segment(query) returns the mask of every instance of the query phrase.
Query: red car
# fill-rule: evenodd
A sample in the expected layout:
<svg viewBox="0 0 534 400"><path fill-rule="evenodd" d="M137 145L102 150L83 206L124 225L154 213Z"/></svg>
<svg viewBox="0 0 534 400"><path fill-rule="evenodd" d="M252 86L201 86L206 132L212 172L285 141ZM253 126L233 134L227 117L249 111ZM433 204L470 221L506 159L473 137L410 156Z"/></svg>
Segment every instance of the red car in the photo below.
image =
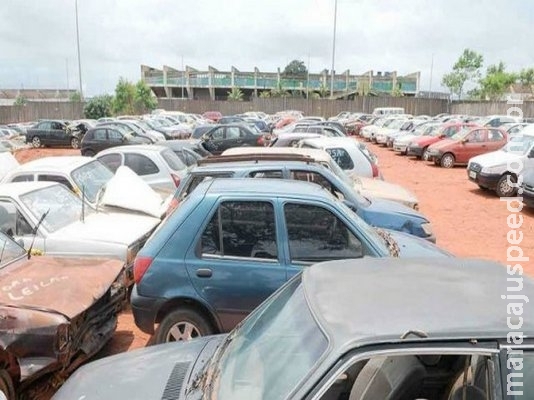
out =
<svg viewBox="0 0 534 400"><path fill-rule="evenodd" d="M202 117L213 121L216 122L218 122L223 116L220 112L216 111L207 111L202 114Z"/></svg>
<svg viewBox="0 0 534 400"><path fill-rule="evenodd" d="M447 123L438 129L433 131L428 135L418 136L411 141L407 148L407 156L413 156L426 161L428 160L428 147L433 144L438 142L446 138L450 138L457 133L463 128L468 127L476 127L477 125L473 123L467 124L469 123L454 122L456 123Z"/></svg>
<svg viewBox="0 0 534 400"><path fill-rule="evenodd" d="M451 168L458 164L467 164L470 158L482 154L494 151L504 146L507 142L507 135L505 131L498 128L476 127L466 127L451 137L440 141L429 146L427 152L429 161L433 161L436 165L440 165L445 168Z"/></svg>

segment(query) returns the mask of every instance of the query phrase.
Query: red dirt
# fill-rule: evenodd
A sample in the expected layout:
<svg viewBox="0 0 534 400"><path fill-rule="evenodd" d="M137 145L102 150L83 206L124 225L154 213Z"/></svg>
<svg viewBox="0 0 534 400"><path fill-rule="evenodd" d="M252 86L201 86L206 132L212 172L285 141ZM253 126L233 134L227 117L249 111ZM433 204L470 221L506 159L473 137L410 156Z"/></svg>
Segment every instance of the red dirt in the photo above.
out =
<svg viewBox="0 0 534 400"><path fill-rule="evenodd" d="M414 192L419 198L420 210L432 223L437 239L437 244L458 256L483 258L506 263L508 243L506 235L509 230L507 223L508 210L505 203L500 201L493 192L483 191L467 179L465 167L458 167L451 169L444 169L425 162L399 155L387 149L373 145L368 146L379 156L379 167L387 181L399 184ZM97 356L101 357L126 351L145 346L150 337L138 330L133 321L133 317L130 310L125 310L120 316L117 330L112 340ZM521 244L525 254L534 260L534 210L524 208L521 213L524 217L522 228L524 238ZM77 155L80 151L68 149L63 150L51 149L29 149L17 152L16 157L20 162L51 155ZM522 265L528 274L534 275L534 261Z"/></svg>

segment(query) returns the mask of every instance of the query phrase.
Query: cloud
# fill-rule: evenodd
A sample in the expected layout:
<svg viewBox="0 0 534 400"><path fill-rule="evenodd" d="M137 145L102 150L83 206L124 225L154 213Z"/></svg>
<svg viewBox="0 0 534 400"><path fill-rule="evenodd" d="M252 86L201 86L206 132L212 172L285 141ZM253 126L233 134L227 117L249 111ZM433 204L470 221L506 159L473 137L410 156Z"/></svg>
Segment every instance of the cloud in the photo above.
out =
<svg viewBox="0 0 534 400"><path fill-rule="evenodd" d="M78 0L80 39L83 83L89 95L112 91L120 75L134 81L140 79L140 64L161 67L166 64L181 69L182 56L185 64L202 69L210 65L222 70L229 70L232 65L242 70L252 70L254 66L266 72L282 68L292 59L302 59L314 73L331 67L334 11L334 0L229 0L224 2L209 0ZM468 2L457 0L410 0L401 2L393 0L338 0L335 69L354 73L397 70L400 74L421 71L422 89L428 89L432 56L434 57L433 90L438 89L442 74L448 71L465 47L483 53L486 66L503 60L510 69L518 70L529 65L534 57L534 49L528 43L534 5L516 0L498 3L487 0ZM2 0L0 34L0 81L4 87L66 87L68 66L69 87L76 87L78 80L74 0Z"/></svg>

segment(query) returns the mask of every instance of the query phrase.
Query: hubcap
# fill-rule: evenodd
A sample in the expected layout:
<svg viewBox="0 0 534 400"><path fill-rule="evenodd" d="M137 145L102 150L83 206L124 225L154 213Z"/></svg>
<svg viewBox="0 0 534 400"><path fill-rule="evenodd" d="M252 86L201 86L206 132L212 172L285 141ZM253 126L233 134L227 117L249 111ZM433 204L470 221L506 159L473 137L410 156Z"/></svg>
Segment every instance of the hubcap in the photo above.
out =
<svg viewBox="0 0 534 400"><path fill-rule="evenodd" d="M188 322L181 322L174 325L169 331L166 338L166 342L183 341L187 341L197 337L200 337L201 335L198 329L192 324Z"/></svg>
<svg viewBox="0 0 534 400"><path fill-rule="evenodd" d="M443 164L446 168L450 168L453 164L453 160L451 156L445 156L443 160Z"/></svg>
<svg viewBox="0 0 534 400"><path fill-rule="evenodd" d="M38 137L34 137L32 141L33 146L36 147L40 147L40 139Z"/></svg>
<svg viewBox="0 0 534 400"><path fill-rule="evenodd" d="M425 150L423 154L423 157L422 157L424 161L428 161L429 159L429 157L428 150Z"/></svg>
<svg viewBox="0 0 534 400"><path fill-rule="evenodd" d="M501 193L506 197L508 195L512 193L514 188L508 184L508 179L504 179L500 184L499 188Z"/></svg>
<svg viewBox="0 0 534 400"><path fill-rule="evenodd" d="M77 149L79 147L79 143L77 139L75 138L73 138L71 142L72 148Z"/></svg>

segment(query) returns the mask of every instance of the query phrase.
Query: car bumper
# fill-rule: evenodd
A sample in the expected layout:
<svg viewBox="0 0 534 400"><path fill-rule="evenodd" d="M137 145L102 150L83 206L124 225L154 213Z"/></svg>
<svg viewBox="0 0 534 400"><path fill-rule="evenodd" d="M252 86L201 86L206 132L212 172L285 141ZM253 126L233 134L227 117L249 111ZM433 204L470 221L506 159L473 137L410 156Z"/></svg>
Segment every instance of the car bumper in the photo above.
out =
<svg viewBox="0 0 534 400"><path fill-rule="evenodd" d="M407 148L407 145L405 144L399 144L394 143L393 146L394 151L405 152Z"/></svg>
<svg viewBox="0 0 534 400"><path fill-rule="evenodd" d="M467 171L468 179L473 182L483 187L490 189L495 189L500 178L501 178L501 174L487 174L480 172L476 172L468 169Z"/></svg>
<svg viewBox="0 0 534 400"><path fill-rule="evenodd" d="M386 144L387 140L387 138L386 137L378 136L375 138L377 143L380 144Z"/></svg>
<svg viewBox="0 0 534 400"><path fill-rule="evenodd" d="M138 328L145 333L150 334L154 334L154 328L157 314L164 303L165 299L150 297L140 296L137 291L137 286L134 286L132 292L130 301L135 323Z"/></svg>
<svg viewBox="0 0 534 400"><path fill-rule="evenodd" d="M441 160L442 154L441 152L431 151L428 154L428 161L437 161Z"/></svg>
<svg viewBox="0 0 534 400"><path fill-rule="evenodd" d="M522 196L524 205L531 208L534 208L534 192L527 191L523 188L524 192L523 190Z"/></svg>
<svg viewBox="0 0 534 400"><path fill-rule="evenodd" d="M423 153L423 148L419 147L407 147L407 155L411 156L422 157Z"/></svg>

